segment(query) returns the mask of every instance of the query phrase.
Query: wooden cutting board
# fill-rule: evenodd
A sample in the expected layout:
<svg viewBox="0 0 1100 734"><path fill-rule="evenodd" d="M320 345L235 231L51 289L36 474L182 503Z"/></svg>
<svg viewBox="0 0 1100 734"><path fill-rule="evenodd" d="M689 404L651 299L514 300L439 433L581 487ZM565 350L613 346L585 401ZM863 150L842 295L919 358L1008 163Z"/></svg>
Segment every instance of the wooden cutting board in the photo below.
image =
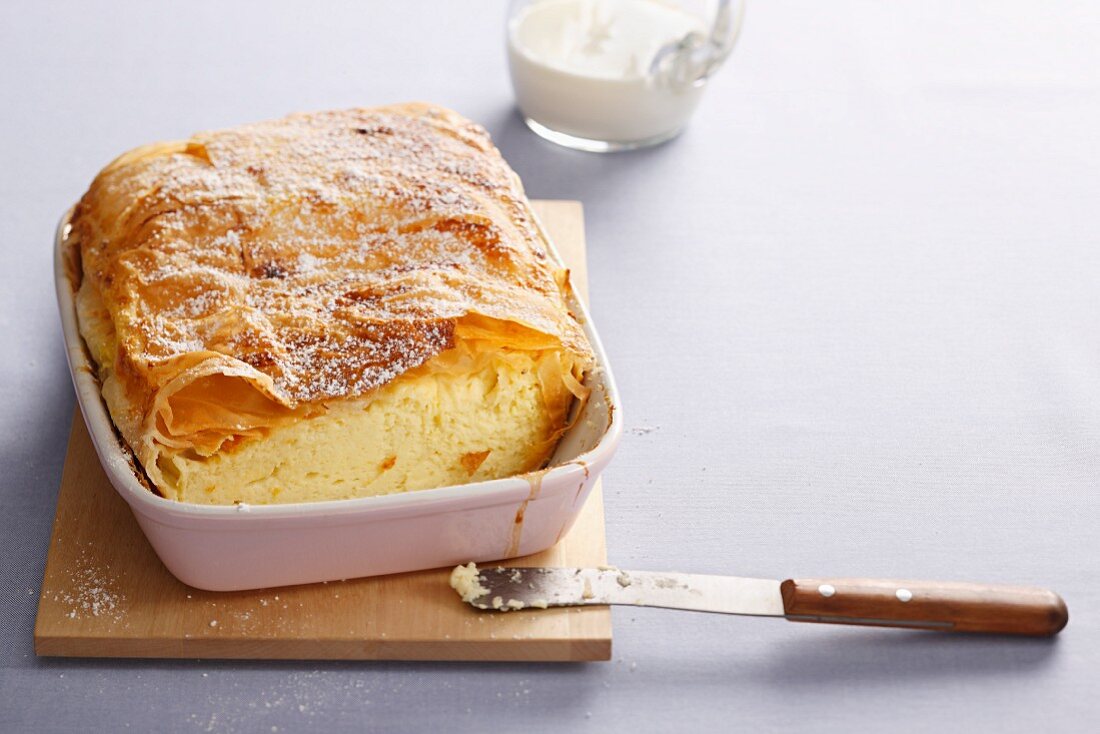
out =
<svg viewBox="0 0 1100 734"><path fill-rule="evenodd" d="M449 569L247 592L205 592L186 586L169 574L148 544L131 513L104 475L79 412L74 416L34 632L36 654L50 656L222 658L574 661L611 658L611 615L606 607L483 614L461 603L448 584ZM592 566L606 563L602 491L597 484L571 532L552 549L510 563L517 565ZM534 206L570 269L578 292L587 299L583 213L579 201L535 201Z"/></svg>

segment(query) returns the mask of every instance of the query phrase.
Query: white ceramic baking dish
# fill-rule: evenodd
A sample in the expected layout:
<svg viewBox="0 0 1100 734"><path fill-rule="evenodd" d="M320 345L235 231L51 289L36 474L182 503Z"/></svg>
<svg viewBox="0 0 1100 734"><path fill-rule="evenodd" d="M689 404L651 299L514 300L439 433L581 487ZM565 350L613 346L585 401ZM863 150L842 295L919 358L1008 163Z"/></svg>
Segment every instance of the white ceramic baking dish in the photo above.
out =
<svg viewBox="0 0 1100 734"><path fill-rule="evenodd" d="M601 344L584 304L575 298L569 305L582 321L597 358L597 367L586 380L593 391L579 418L563 438L547 469L522 476L392 495L345 500L241 508L180 503L157 496L139 480L137 464L116 431L100 394L100 387L77 324L71 270L65 247L71 209L60 222L55 245L55 280L67 355L79 406L108 479L130 507L153 548L168 569L184 583L205 590L241 590L370 576L515 557L548 549L569 530L620 440L622 421L616 387Z"/></svg>

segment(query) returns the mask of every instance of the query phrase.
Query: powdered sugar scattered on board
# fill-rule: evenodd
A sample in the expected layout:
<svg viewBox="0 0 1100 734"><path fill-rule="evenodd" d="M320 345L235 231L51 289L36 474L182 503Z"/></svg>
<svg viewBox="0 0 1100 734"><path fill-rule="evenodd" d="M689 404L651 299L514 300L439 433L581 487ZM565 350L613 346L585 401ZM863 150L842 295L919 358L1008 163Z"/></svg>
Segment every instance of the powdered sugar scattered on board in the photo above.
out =
<svg viewBox="0 0 1100 734"><path fill-rule="evenodd" d="M93 618L103 619L117 624L125 621L127 597L117 589L118 583L109 565L97 563L95 554L89 552L87 547L81 547L77 553L76 564L68 588L52 591L44 588L44 595L51 597L53 601L65 605L68 610L66 616L74 620Z"/></svg>

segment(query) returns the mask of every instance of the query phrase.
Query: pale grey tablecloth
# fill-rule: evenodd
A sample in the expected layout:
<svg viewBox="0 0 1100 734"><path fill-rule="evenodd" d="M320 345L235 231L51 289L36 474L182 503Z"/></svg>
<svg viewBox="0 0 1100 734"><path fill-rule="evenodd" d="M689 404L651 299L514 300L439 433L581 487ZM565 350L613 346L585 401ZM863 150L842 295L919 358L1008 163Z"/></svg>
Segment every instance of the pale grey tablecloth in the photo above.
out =
<svg viewBox="0 0 1100 734"><path fill-rule="evenodd" d="M709 90L695 122L680 140L647 152L603 158L557 149L529 135L514 115L503 61L501 3L7 2L0 6L0 395L2 600L0 731L210 731L510 730L978 731L1087 731L1098 717L1100 433L1100 6L1093 2L867 2L751 3L742 44ZM421 98L453 106L487 126L534 196L582 199L587 208L593 310L623 389L629 431L606 480L610 558L623 567L771 575L891 575L1035 583L1061 590L1071 608L1071 624L1056 642L869 631L644 610L616 610L615 661L591 665L375 664L36 660L31 647L32 624L73 401L53 301L49 249L53 223L107 160L138 143L304 110L380 103Z"/></svg>

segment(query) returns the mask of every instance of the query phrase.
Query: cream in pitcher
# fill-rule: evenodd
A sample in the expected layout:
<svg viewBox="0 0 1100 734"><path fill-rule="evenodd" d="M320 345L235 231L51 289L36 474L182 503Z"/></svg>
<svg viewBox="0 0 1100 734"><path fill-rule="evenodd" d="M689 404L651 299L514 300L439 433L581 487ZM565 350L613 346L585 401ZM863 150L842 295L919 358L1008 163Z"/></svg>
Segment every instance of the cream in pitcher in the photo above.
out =
<svg viewBox="0 0 1100 734"><path fill-rule="evenodd" d="M698 16L676 4L657 0L537 0L513 4L508 26L508 50L510 70L518 104L529 126L541 135L561 144L588 150L607 151L651 145L675 136L683 127L699 102L706 78L723 62L737 38L742 4L719 1L711 29Z"/></svg>

